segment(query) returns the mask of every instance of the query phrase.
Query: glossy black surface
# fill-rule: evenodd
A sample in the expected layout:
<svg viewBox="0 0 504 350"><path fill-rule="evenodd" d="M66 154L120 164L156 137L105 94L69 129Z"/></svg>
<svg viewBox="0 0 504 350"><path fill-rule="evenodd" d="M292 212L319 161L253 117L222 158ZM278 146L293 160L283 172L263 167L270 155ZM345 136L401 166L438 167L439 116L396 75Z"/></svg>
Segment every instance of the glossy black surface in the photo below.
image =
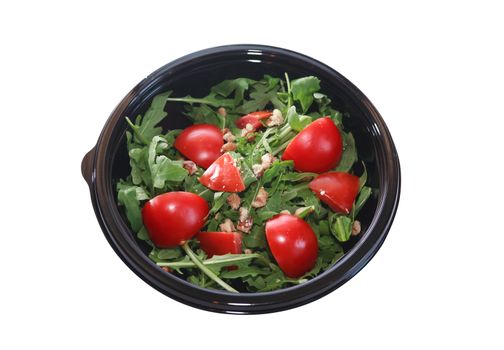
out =
<svg viewBox="0 0 504 350"><path fill-rule="evenodd" d="M370 101L350 82L331 68L309 57L290 51L273 47L254 45L234 45L203 50L181 58L166 65L154 72L141 82L120 102L107 121L96 145L84 158L82 164L82 173L89 185L94 209L106 238L119 256L139 277L161 292L186 304L211 311L233 313L261 313L278 311L298 306L315 300L341 286L365 266L382 244L390 228L398 205L400 189L400 170L398 157L391 137L384 122ZM156 94L168 90L174 90L174 95L181 96L187 95L204 96L211 86L225 79L240 77L259 78L264 74L283 76L284 72L288 72L291 79L307 75L314 75L321 79L322 91L331 97L335 108L351 114L351 118L345 119L345 127L354 133L360 157L366 161L369 185L374 188L374 195L368 202L359 216L365 233L345 244L346 255L330 269L314 279L300 285L269 293L245 293L237 294L200 288L160 269L147 257L148 248L144 242L138 241L129 229L123 214L117 206L114 183L118 178L128 176L129 168L125 142L126 123L124 117L143 114ZM184 127L190 123L179 113L180 104L168 104L167 110L169 114L162 126L166 129Z"/></svg>

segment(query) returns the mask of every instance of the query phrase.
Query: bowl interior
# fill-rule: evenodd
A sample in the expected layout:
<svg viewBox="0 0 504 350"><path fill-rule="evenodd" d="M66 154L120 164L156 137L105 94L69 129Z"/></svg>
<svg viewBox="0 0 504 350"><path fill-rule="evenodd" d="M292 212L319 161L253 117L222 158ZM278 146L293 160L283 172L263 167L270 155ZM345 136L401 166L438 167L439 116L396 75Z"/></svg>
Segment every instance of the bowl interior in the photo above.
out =
<svg viewBox="0 0 504 350"><path fill-rule="evenodd" d="M360 213L359 218L364 232L371 222L377 207L377 196L379 189L380 180L376 162L376 147L378 135L372 121L366 113L365 108L356 96L340 81L336 80L327 72L311 65L284 57L263 54L255 56L251 60L249 56L241 56L211 60L204 62L195 62L191 67L162 70L153 73L156 77L155 82L148 87L143 89L141 94L127 107L123 116L119 121L116 127L115 139L110 143L114 145L111 153L112 159L112 173L111 180L114 188L118 179L128 176L130 169L126 146L125 132L128 124L123 120L125 116L134 117L139 114L143 115L156 94L169 90L173 90L173 96L180 96L191 95L197 97L205 96L209 92L210 87L226 79L245 77L253 79L260 79L265 74L282 77L286 71L291 79L309 75L316 75L321 81L321 91L331 98L333 107L344 113L348 112L351 116L343 121L346 130L352 132L355 138L360 160L365 162L368 173L368 186L372 186L374 194L368 201ZM189 120L182 114L183 103L170 103L165 107L168 114L162 125L165 131L170 129L183 128L191 124ZM342 245L347 253L364 236L353 237ZM147 255L151 248L144 242L135 238L138 245ZM118 207L125 222L127 221L122 210ZM112 198L116 198L116 193L111 193ZM361 167L357 166L359 173Z"/></svg>

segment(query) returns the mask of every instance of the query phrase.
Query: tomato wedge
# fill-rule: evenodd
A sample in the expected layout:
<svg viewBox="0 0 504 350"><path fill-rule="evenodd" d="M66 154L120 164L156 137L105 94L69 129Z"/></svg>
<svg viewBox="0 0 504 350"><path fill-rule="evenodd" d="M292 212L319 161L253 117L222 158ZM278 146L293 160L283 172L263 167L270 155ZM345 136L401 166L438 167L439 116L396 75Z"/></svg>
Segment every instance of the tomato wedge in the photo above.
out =
<svg viewBox="0 0 504 350"><path fill-rule="evenodd" d="M157 196L147 202L142 209L142 219L151 240L158 248L168 248L180 245L194 236L203 226L209 211L208 203L201 197L195 194L187 192L169 192Z"/></svg>
<svg viewBox="0 0 504 350"><path fill-rule="evenodd" d="M275 216L266 223L265 229L267 241L274 258L285 275L292 278L296 278L301 276L313 268L317 259L318 251L318 242L315 234L310 226L307 222L296 216L288 214L282 214Z"/></svg>
<svg viewBox="0 0 504 350"><path fill-rule="evenodd" d="M258 112L253 112L241 117L237 119L235 123L237 127L241 129L245 128L247 124L251 124L254 131L258 129L263 126L260 120L268 118L272 115L272 112L268 111L256 111Z"/></svg>
<svg viewBox="0 0 504 350"><path fill-rule="evenodd" d="M201 249L206 253L209 258L215 255L236 254L241 253L242 249L242 238L240 233L236 232L200 232L196 237L197 240L199 240Z"/></svg>
<svg viewBox="0 0 504 350"><path fill-rule="evenodd" d="M293 160L295 170L302 172L310 172L321 173L326 172L334 168L339 162L341 158L343 146L341 135L338 129L329 116L315 120L306 127L289 143L282 157L283 160Z"/></svg>
<svg viewBox="0 0 504 350"><path fill-rule="evenodd" d="M199 179L199 182L208 188L215 191L232 192L240 192L244 190L245 186L241 177L240 172L233 157L229 154L225 153L211 164L210 166Z"/></svg>
<svg viewBox="0 0 504 350"><path fill-rule="evenodd" d="M224 143L222 132L218 127L208 124L195 124L183 130L181 134L176 139L174 145L177 150L183 155L198 165L206 169L222 154L221 149Z"/></svg>
<svg viewBox="0 0 504 350"><path fill-rule="evenodd" d="M309 187L317 196L322 201L328 205L334 211L348 214L352 209L356 197L359 190L359 177L343 172L329 172L318 176L310 182Z"/></svg>

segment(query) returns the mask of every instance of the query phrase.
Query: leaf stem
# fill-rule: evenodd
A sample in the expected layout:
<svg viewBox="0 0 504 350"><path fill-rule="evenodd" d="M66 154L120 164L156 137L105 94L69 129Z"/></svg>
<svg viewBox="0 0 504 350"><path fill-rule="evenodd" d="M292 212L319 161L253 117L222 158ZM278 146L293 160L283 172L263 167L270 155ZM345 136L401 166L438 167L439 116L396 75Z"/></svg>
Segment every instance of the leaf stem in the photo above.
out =
<svg viewBox="0 0 504 350"><path fill-rule="evenodd" d="M290 144L291 140L290 137L288 140L283 143L273 150L272 151L272 155L276 155L280 152L284 150Z"/></svg>
<svg viewBox="0 0 504 350"><path fill-rule="evenodd" d="M141 134L140 134L138 130L139 128L137 125L133 124L131 120L127 117L125 117L126 120L129 125L133 131L138 140L146 145L149 145L149 141Z"/></svg>
<svg viewBox="0 0 504 350"><path fill-rule="evenodd" d="M211 279L222 287L229 292L238 293L238 291L230 286L216 275L216 274L203 264L202 262L195 254L191 249L186 241L182 246L182 248L189 257L198 268Z"/></svg>
<svg viewBox="0 0 504 350"><path fill-rule="evenodd" d="M220 265L224 264L224 266L231 265L238 262L245 261L253 259L259 259L264 260L264 257L262 255L255 253L251 254L235 254L238 256L234 256L224 259L217 259L219 260L208 259L201 261L203 265L208 266L216 265ZM157 264L158 266L174 268L192 268L197 267L193 261L177 261L173 262L158 262Z"/></svg>
<svg viewBox="0 0 504 350"><path fill-rule="evenodd" d="M290 80L288 75L286 71L284 74L286 79L287 86L288 100L288 104L287 109L289 109L292 105L292 100L291 89Z"/></svg>

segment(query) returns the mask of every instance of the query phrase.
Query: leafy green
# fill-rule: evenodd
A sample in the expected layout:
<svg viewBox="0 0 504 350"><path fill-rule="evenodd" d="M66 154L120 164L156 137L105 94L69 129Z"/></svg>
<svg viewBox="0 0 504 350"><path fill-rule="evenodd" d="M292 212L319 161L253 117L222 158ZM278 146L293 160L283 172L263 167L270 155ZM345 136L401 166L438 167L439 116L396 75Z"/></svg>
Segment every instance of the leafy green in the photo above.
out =
<svg viewBox="0 0 504 350"><path fill-rule="evenodd" d="M303 113L306 113L310 107L314 99L313 94L320 89L320 81L317 77L309 76L308 77L304 77L291 81L291 92L295 101L299 101L301 105Z"/></svg>
<svg viewBox="0 0 504 350"><path fill-rule="evenodd" d="M320 91L320 81L315 77L303 77L290 81L286 73L285 80L267 75L258 80L242 77L223 81L212 87L205 97L172 97L170 91L156 96L144 116L137 116L134 121L127 119L130 129L125 133L131 173L117 182L117 200L137 238L152 247L148 257L158 265L201 287L230 291L264 292L304 283L331 268L345 253L341 244L350 238L353 224L360 211L374 191L367 185L368 175L365 164L354 166L358 159L354 136L343 127L344 114L333 108L331 99ZM196 239L186 242L180 247L161 249L154 246L142 221L141 208L146 201L162 193L173 191L185 191L197 194L207 201L210 210L201 231L219 231L224 219L230 219L238 230L241 210L233 209L228 202L230 193L213 191L200 183L199 179L205 170L198 167L190 174L184 167L184 158L173 146L181 130L163 131L159 125L167 115L165 111L166 103L181 103L187 117L194 123L212 124L221 129L228 128L235 138L236 150L229 153L235 160L246 188L238 194L240 207L248 209L251 225L250 232L242 233L243 254L230 254L208 257ZM294 171L294 162L281 160L282 153L296 135L314 120L329 115L341 132L344 147L341 160L334 170L362 174L359 179L359 192L349 215L334 212L309 189L309 182L319 174ZM284 211L297 215L305 220L312 228L318 241L318 255L314 266L299 278L288 278L276 263L267 243L265 227L268 220ZM284 120L277 125L261 128L250 133L243 133L236 125L235 121L246 113L274 108L280 109ZM264 171L257 168L266 154L277 157ZM268 194L266 203L257 204L258 194L264 190Z"/></svg>
<svg viewBox="0 0 504 350"><path fill-rule="evenodd" d="M292 129L298 132L302 130L308 125L312 122L312 118L306 115L299 115L296 111L296 106L292 106L288 109L287 114L287 120Z"/></svg>
<svg viewBox="0 0 504 350"><path fill-rule="evenodd" d="M341 159L338 165L335 170L343 172L349 172L352 167L357 160L357 152L354 138L351 132L347 133L342 132L343 142L344 147Z"/></svg>

